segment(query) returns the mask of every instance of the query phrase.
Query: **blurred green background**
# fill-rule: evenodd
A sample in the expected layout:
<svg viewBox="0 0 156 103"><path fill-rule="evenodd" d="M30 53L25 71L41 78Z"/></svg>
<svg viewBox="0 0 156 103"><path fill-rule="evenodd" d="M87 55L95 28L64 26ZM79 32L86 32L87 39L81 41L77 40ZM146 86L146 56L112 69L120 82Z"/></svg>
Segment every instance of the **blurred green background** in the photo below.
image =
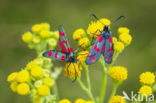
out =
<svg viewBox="0 0 156 103"><path fill-rule="evenodd" d="M146 1L148 0L83 0L0 0L0 103L29 103L30 101L27 96L20 96L12 92L9 87L9 83L7 81L7 77L9 73L20 70L23 67L31 60L36 57L35 51L28 49L27 45L21 40L21 35L30 29L32 25L43 22L47 22L51 24L51 29L56 30L59 24L63 24L70 42L75 50L78 47L76 42L71 38L74 30L80 27L86 29L89 23L93 18L89 17L89 14L94 13L100 18L105 17L109 18L111 21L123 14L127 18L116 23L112 26L111 30L115 35L117 32L117 28L120 26L127 26L131 30L131 34L133 38L132 44L122 53L115 64L115 65L119 65L124 66L128 68L128 78L119 88L117 92L121 94L123 90L128 92L132 91L137 91L140 86L139 80L139 76L142 72L147 71L151 71L155 72L156 66L156 28L156 1L154 0ZM68 78L64 77L62 73L57 82L59 93L61 98L67 98L73 101L77 98L81 98L88 99L86 94L82 91L77 82L73 83ZM100 89L99 86L101 82L101 71L98 67L98 63L94 64L90 68L91 81L93 86L93 92L96 97L99 93ZM107 98L111 92L112 84L109 76L109 80L107 92ZM81 74L84 74L83 70ZM59 64L63 66L65 65Z"/></svg>

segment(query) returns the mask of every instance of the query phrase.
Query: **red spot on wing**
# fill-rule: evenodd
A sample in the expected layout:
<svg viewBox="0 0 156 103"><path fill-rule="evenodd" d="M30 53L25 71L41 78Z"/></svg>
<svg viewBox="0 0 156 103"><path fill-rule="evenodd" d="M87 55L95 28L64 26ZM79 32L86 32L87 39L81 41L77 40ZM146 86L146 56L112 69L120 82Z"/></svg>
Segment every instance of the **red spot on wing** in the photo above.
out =
<svg viewBox="0 0 156 103"><path fill-rule="evenodd" d="M55 58L57 58L58 52L55 53Z"/></svg>
<svg viewBox="0 0 156 103"><path fill-rule="evenodd" d="M95 57L92 57L91 60L91 62L95 62Z"/></svg>
<svg viewBox="0 0 156 103"><path fill-rule="evenodd" d="M110 36L109 39L109 43L112 43L112 36Z"/></svg>
<svg viewBox="0 0 156 103"><path fill-rule="evenodd" d="M65 61L65 58L67 57L63 56L61 57L61 61Z"/></svg>
<svg viewBox="0 0 156 103"><path fill-rule="evenodd" d="M71 52L73 52L72 48L70 46L68 49L69 54Z"/></svg>
<svg viewBox="0 0 156 103"><path fill-rule="evenodd" d="M48 53L48 57L51 57L52 55L52 51L49 51Z"/></svg>
<svg viewBox="0 0 156 103"><path fill-rule="evenodd" d="M64 36L64 32L60 32L60 34L59 32L60 36Z"/></svg>
<svg viewBox="0 0 156 103"><path fill-rule="evenodd" d="M91 54L90 52L89 56L93 56L92 52Z"/></svg>
<svg viewBox="0 0 156 103"><path fill-rule="evenodd" d="M106 51L109 52L113 49L110 48Z"/></svg>
<svg viewBox="0 0 156 103"><path fill-rule="evenodd" d="M110 57L114 56L112 55L114 54L110 54Z"/></svg>
<svg viewBox="0 0 156 103"><path fill-rule="evenodd" d="M62 42L67 44L67 41L63 40L64 41Z"/></svg>
<svg viewBox="0 0 156 103"><path fill-rule="evenodd" d="M107 62L109 60L109 56L106 60Z"/></svg>
<svg viewBox="0 0 156 103"><path fill-rule="evenodd" d="M99 39L99 43L101 43L103 41L103 37L102 35Z"/></svg>
<svg viewBox="0 0 156 103"><path fill-rule="evenodd" d="M99 47L98 49L96 44L94 47L94 48L96 52L99 52L100 51Z"/></svg>
<svg viewBox="0 0 156 103"><path fill-rule="evenodd" d="M67 51L59 39L60 48L61 47L62 48L62 52L65 53L67 53Z"/></svg>
<svg viewBox="0 0 156 103"><path fill-rule="evenodd" d="M102 52L106 51L105 50L105 45L103 45Z"/></svg>

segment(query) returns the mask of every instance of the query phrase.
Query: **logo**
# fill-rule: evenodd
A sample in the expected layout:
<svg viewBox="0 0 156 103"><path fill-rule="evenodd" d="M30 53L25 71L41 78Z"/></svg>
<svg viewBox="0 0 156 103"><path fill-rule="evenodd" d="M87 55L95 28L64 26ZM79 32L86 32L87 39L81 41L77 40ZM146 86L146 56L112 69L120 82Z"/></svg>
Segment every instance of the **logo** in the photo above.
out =
<svg viewBox="0 0 156 103"><path fill-rule="evenodd" d="M139 93L139 92L135 94L132 90L129 96L128 95L125 91L121 92L123 93L123 98L124 98L129 101L145 101L143 100L151 102L155 101L154 100L154 95L152 94L148 95L144 94L143 95Z"/></svg>

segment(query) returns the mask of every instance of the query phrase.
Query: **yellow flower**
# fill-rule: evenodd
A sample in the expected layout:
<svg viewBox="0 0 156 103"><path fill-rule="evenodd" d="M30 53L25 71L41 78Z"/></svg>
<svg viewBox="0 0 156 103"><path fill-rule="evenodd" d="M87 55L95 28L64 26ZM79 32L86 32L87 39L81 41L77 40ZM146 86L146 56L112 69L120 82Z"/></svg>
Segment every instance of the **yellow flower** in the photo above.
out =
<svg viewBox="0 0 156 103"><path fill-rule="evenodd" d="M85 62L87 55L88 57L89 52L87 51L82 51L78 53L77 60L81 62Z"/></svg>
<svg viewBox="0 0 156 103"><path fill-rule="evenodd" d="M47 23L41 23L40 25L42 30L48 30L49 32L50 28L50 25Z"/></svg>
<svg viewBox="0 0 156 103"><path fill-rule="evenodd" d="M82 38L78 41L79 46L84 49L86 49L90 46L90 42L88 38L86 37Z"/></svg>
<svg viewBox="0 0 156 103"><path fill-rule="evenodd" d="M54 47L58 44L57 43L56 39L52 38L51 38L49 39L48 40L48 44L50 47Z"/></svg>
<svg viewBox="0 0 156 103"><path fill-rule="evenodd" d="M125 67L119 66L112 66L114 67L110 67L109 70L109 74L113 79L118 80L126 80L127 78L128 73L127 75L127 69Z"/></svg>
<svg viewBox="0 0 156 103"><path fill-rule="evenodd" d="M129 29L126 27L121 27L119 29L118 27L118 32L119 36L120 34L125 33L129 34Z"/></svg>
<svg viewBox="0 0 156 103"><path fill-rule="evenodd" d="M45 77L49 77L50 75L50 71L46 69L43 69L43 76Z"/></svg>
<svg viewBox="0 0 156 103"><path fill-rule="evenodd" d="M73 34L73 38L74 40L78 40L85 36L86 35L84 29L80 28L80 29L75 30Z"/></svg>
<svg viewBox="0 0 156 103"><path fill-rule="evenodd" d="M103 26L100 24L96 22L91 22L91 24L89 24L87 31L87 32L91 37L96 38L98 34L99 35L103 29Z"/></svg>
<svg viewBox="0 0 156 103"><path fill-rule="evenodd" d="M37 58L33 60L34 63L38 65L42 65L43 63L43 59L41 58Z"/></svg>
<svg viewBox="0 0 156 103"><path fill-rule="evenodd" d="M123 33L119 35L119 39L124 43L127 45L129 45L130 44L132 40L132 36L131 35L126 33Z"/></svg>
<svg viewBox="0 0 156 103"><path fill-rule="evenodd" d="M33 40L32 40L34 44L39 44L40 42L41 41L39 36L34 35L33 38Z"/></svg>
<svg viewBox="0 0 156 103"><path fill-rule="evenodd" d="M58 102L59 103L70 103L72 102L67 99L63 99Z"/></svg>
<svg viewBox="0 0 156 103"><path fill-rule="evenodd" d="M43 83L42 84L42 80L39 80L35 81L34 85L36 88L40 87Z"/></svg>
<svg viewBox="0 0 156 103"><path fill-rule="evenodd" d="M22 70L18 72L16 79L18 82L28 82L30 80L30 76L28 71L26 70Z"/></svg>
<svg viewBox="0 0 156 103"><path fill-rule="evenodd" d="M45 85L40 86L37 90L38 94L42 96L45 96L49 95L50 91L49 87Z"/></svg>
<svg viewBox="0 0 156 103"><path fill-rule="evenodd" d="M40 77L44 74L43 73L42 67L38 66L34 66L31 70L31 74L32 76L38 78L36 77Z"/></svg>
<svg viewBox="0 0 156 103"><path fill-rule="evenodd" d="M50 32L51 37L52 37L58 40L59 38L59 31L52 31L54 32Z"/></svg>
<svg viewBox="0 0 156 103"><path fill-rule="evenodd" d="M144 84L151 85L155 82L155 77L154 73L148 72L144 72L146 73L142 73L140 76L140 82Z"/></svg>
<svg viewBox="0 0 156 103"><path fill-rule="evenodd" d="M8 83L9 82L15 81L18 73L16 72L14 72L9 75L7 81L8 79Z"/></svg>
<svg viewBox="0 0 156 103"><path fill-rule="evenodd" d="M122 96L116 95L117 96L113 96L110 101L109 103L126 103L126 101Z"/></svg>
<svg viewBox="0 0 156 103"><path fill-rule="evenodd" d="M14 92L18 91L17 90L17 87L18 83L16 82L12 82L10 85L11 90Z"/></svg>
<svg viewBox="0 0 156 103"><path fill-rule="evenodd" d="M25 95L29 94L30 88L28 84L26 83L22 83L18 85L17 88L17 93L21 95Z"/></svg>
<svg viewBox="0 0 156 103"><path fill-rule="evenodd" d="M116 37L112 37L112 39L113 43L117 42L117 38Z"/></svg>
<svg viewBox="0 0 156 103"><path fill-rule="evenodd" d="M111 22L110 20L106 18L103 18L99 20L105 25L109 26ZM98 20L97 22L99 22Z"/></svg>
<svg viewBox="0 0 156 103"><path fill-rule="evenodd" d="M45 100L41 97L37 96L33 96L33 103L43 103L43 100Z"/></svg>
<svg viewBox="0 0 156 103"><path fill-rule="evenodd" d="M81 72L82 68L80 64L78 63L66 63L64 70L64 75L68 77L68 78L75 79L76 75L78 77L80 77ZM76 72L75 73L75 71L76 71Z"/></svg>
<svg viewBox="0 0 156 103"><path fill-rule="evenodd" d="M139 92L141 95L145 95L150 96L148 95L152 94L152 88L149 86L144 85L144 86L141 87L139 91Z"/></svg>
<svg viewBox="0 0 156 103"><path fill-rule="evenodd" d="M40 24L36 24L32 26L32 31L35 33L39 33L41 31L42 27Z"/></svg>
<svg viewBox="0 0 156 103"><path fill-rule="evenodd" d="M42 38L46 38L50 37L50 31L46 30L42 30L40 33L40 35Z"/></svg>
<svg viewBox="0 0 156 103"><path fill-rule="evenodd" d="M76 100L75 103L86 103L86 101L80 98Z"/></svg>
<svg viewBox="0 0 156 103"><path fill-rule="evenodd" d="M92 101L87 101L84 103L95 103Z"/></svg>
<svg viewBox="0 0 156 103"><path fill-rule="evenodd" d="M116 42L114 42L114 50L117 52L122 52L124 49L124 44L122 42L118 41Z"/></svg>
<svg viewBox="0 0 156 103"><path fill-rule="evenodd" d="M38 65L33 61L29 62L27 65L27 69L30 70L31 70L36 66Z"/></svg>
<svg viewBox="0 0 156 103"><path fill-rule="evenodd" d="M43 84L44 84L50 87L54 85L54 80L52 78L48 77L47 77L43 79Z"/></svg>
<svg viewBox="0 0 156 103"><path fill-rule="evenodd" d="M31 42L33 38L33 36L31 32L27 32L22 35L22 40L27 43Z"/></svg>

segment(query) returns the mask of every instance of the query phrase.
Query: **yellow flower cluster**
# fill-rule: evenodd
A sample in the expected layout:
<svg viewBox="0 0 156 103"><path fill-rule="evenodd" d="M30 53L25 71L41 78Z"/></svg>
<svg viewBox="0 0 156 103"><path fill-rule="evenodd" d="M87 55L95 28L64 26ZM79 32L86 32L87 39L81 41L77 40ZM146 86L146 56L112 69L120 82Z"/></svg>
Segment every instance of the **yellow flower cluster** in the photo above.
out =
<svg viewBox="0 0 156 103"><path fill-rule="evenodd" d="M109 102L110 103L126 103L126 101L122 96L116 95L117 96L113 96Z"/></svg>
<svg viewBox="0 0 156 103"><path fill-rule="evenodd" d="M150 96L148 95L152 94L152 88L149 86L145 85L141 87L139 91L139 92L141 95L145 95Z"/></svg>
<svg viewBox="0 0 156 103"><path fill-rule="evenodd" d="M86 60L87 55L88 57L89 52L87 51L81 51L78 53L77 60L81 62L85 62Z"/></svg>
<svg viewBox="0 0 156 103"><path fill-rule="evenodd" d="M90 23L87 29L87 33L91 36L90 37L94 38L98 37L96 36L99 35L101 32L101 30L102 32L105 25L109 26L111 22L110 20L106 18L104 18L100 19L100 20L95 22L93 21L92 20L91 25Z"/></svg>
<svg viewBox="0 0 156 103"><path fill-rule="evenodd" d="M64 70L64 75L69 78L74 79L77 77L80 77L82 68L80 64L78 63L66 63Z"/></svg>
<svg viewBox="0 0 156 103"><path fill-rule="evenodd" d="M156 83L155 82L155 77L154 73L150 72L145 72L141 74L139 78L140 78L140 82L144 85L139 89L139 93L142 95L150 96L148 95L152 94L152 87L153 89L152 84Z"/></svg>
<svg viewBox="0 0 156 103"><path fill-rule="evenodd" d="M124 80L126 80L128 75L127 70L125 67L119 66L112 66L114 67L110 67L109 70L109 74L113 79L121 81Z"/></svg>
<svg viewBox="0 0 156 103"><path fill-rule="evenodd" d="M86 49L90 46L90 42L86 35L85 31L83 31L85 30L81 28L76 30L75 30L73 34L73 39L77 41L78 41L79 46L83 49L85 50Z"/></svg>
<svg viewBox="0 0 156 103"><path fill-rule="evenodd" d="M89 101L79 98L77 100L76 99L74 103L95 103L93 101L87 100ZM59 103L71 103L71 101L67 99L63 99L58 102Z"/></svg>
<svg viewBox="0 0 156 103"><path fill-rule="evenodd" d="M48 76L47 74L47 70L42 68L42 64L45 62L44 59L40 58L36 58L38 59L35 59L27 64L26 68L18 72L14 72L9 75L8 78L8 82L12 83L11 84L10 87L12 90L12 91L16 92L20 95L25 95L29 94L30 91L33 92L35 87L36 95L45 96L49 95L50 91L50 86L51 88L54 84L54 80L50 77L50 73ZM30 87L31 84L31 89Z"/></svg>
<svg viewBox="0 0 156 103"><path fill-rule="evenodd" d="M22 40L27 43L29 44L27 45L31 48L35 48L35 46L40 44L41 43L46 42L49 47L55 47L57 43L57 41L59 37L59 32L57 31L50 31L50 25L47 23L39 23L41 24L36 24L32 26L32 32L27 32L22 35Z"/></svg>
<svg viewBox="0 0 156 103"><path fill-rule="evenodd" d="M155 82L155 77L154 73L149 72L145 72L141 74L140 77L140 82L144 84L151 85Z"/></svg>

